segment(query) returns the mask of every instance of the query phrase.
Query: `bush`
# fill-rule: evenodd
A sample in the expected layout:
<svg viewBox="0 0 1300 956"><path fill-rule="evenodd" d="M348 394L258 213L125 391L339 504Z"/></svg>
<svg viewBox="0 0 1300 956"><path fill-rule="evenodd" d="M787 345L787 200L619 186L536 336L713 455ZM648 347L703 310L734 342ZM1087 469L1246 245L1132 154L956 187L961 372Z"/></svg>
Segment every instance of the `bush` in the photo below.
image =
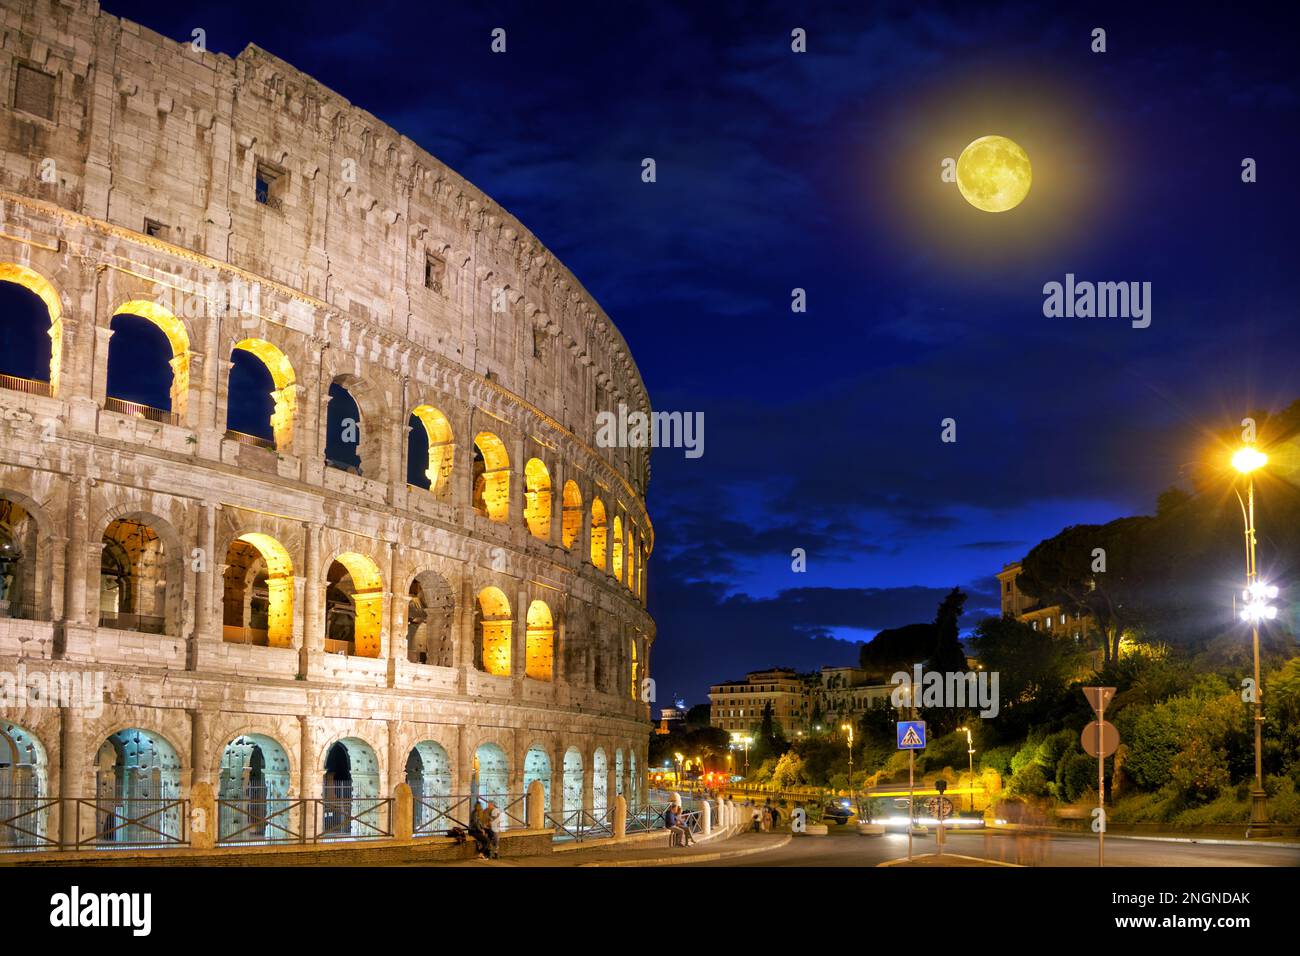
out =
<svg viewBox="0 0 1300 956"><path fill-rule="evenodd" d="M978 766L980 770L992 770L1003 776L1009 776L1011 772L1011 761L1017 750L1016 745L1005 745L988 750L979 757Z"/></svg>
<svg viewBox="0 0 1300 956"><path fill-rule="evenodd" d="M1026 743L1015 753L1010 762L1010 769L1013 776L1017 774L1036 759L1038 744L1032 741Z"/></svg>
<svg viewBox="0 0 1300 956"><path fill-rule="evenodd" d="M1059 766L1063 757L1072 750L1077 752L1079 733L1069 730L1062 730L1045 738L1038 747L1034 759L1043 769L1046 777L1053 780L1057 779Z"/></svg>
<svg viewBox="0 0 1300 956"><path fill-rule="evenodd" d="M1189 806L1213 801L1231 783L1224 754L1210 745L1202 737L1192 737L1170 762L1170 775L1173 788Z"/></svg>
<svg viewBox="0 0 1300 956"><path fill-rule="evenodd" d="M1068 753L1060 760L1056 775L1057 794L1064 800L1072 803L1091 791L1097 782L1097 760L1081 752Z"/></svg>
<svg viewBox="0 0 1300 956"><path fill-rule="evenodd" d="M1029 762L1012 776L1009 791L1012 795L1029 798L1039 798L1049 795L1048 781L1041 768L1037 763Z"/></svg>

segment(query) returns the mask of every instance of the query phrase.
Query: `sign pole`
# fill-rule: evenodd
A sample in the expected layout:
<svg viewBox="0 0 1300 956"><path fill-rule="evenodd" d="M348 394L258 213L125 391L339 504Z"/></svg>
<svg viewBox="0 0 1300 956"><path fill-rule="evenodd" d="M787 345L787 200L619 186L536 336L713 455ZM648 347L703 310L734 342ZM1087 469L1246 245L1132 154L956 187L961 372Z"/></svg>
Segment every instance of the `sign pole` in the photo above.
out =
<svg viewBox="0 0 1300 956"><path fill-rule="evenodd" d="M1103 743L1105 694L1098 694L1097 723L1098 776L1099 796L1099 818L1100 828L1098 832L1099 839L1098 848L1098 867L1104 867L1104 840L1105 828L1104 773L1105 749Z"/></svg>
<svg viewBox="0 0 1300 956"><path fill-rule="evenodd" d="M908 833L908 861L912 863L913 855L914 802L914 764L915 750L909 750L909 810Z"/></svg>

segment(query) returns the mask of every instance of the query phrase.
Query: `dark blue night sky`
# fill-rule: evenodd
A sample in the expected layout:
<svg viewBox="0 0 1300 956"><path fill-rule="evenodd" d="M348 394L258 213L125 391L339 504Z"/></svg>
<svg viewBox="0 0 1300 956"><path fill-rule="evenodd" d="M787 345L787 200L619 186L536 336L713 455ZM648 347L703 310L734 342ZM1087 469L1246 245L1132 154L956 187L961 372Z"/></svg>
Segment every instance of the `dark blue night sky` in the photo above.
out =
<svg viewBox="0 0 1300 956"><path fill-rule="evenodd" d="M955 584L972 592L964 627L997 606L993 573L1063 526L1152 510L1155 496L1203 452L1206 432L1300 397L1295 241L1300 115L1292 28L1231 4L1204 13L1134 4L1068 13L1017 5L928 11L856 4L797 12L756 4L311 4L305 13L251 1L162 6L106 0L105 8L181 41L202 26L211 49L233 55L254 41L416 140L519 217L593 292L629 341L657 409L705 413L705 455L687 460L679 449L655 451L649 504L658 543L649 571L659 697L702 702L709 683L778 663L804 668L856 660L856 644L882 628L931 618L941 594ZM1002 215L977 212L940 178L940 162L990 132L1019 141L1034 163L1034 186L1023 206ZM1044 318L1042 286L1069 273L1088 280L1152 282L1152 326L1135 330L1126 319ZM490 30L507 29L508 53L490 53ZM790 52L792 28L807 29L808 53ZM957 443L940 443L940 421L957 419ZM1092 28L1107 29L1107 53L1090 52ZM1241 182L1242 158L1258 161L1258 183ZM792 288L807 290L808 312L791 313ZM791 549L807 549L807 573L791 572ZM658 182L641 183L642 158L656 159Z"/></svg>

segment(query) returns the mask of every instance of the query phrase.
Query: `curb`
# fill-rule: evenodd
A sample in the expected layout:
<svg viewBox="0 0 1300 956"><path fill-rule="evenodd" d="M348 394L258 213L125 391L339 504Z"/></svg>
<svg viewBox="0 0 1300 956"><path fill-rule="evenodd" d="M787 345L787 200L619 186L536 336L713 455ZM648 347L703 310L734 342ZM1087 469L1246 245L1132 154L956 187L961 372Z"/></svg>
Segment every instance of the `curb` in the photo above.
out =
<svg viewBox="0 0 1300 956"><path fill-rule="evenodd" d="M1015 868L1023 868L1023 864L1018 864L989 860L984 858L958 854L945 853L942 857L966 860L977 862L981 865ZM908 864L909 860L904 857L897 859L883 862L875 865L879 867L888 867ZM921 859L938 858L939 854L930 853L913 856L913 861Z"/></svg>
<svg viewBox="0 0 1300 956"><path fill-rule="evenodd" d="M677 856L635 860L596 861L579 864L579 867L618 867L686 865L703 862L712 862L723 859L737 858L782 848L790 842L791 837L787 835L778 843L768 846L755 847L731 852L722 851L695 855L687 857Z"/></svg>
<svg viewBox="0 0 1300 956"><path fill-rule="evenodd" d="M1106 835L1107 839L1231 846L1252 847L1277 847L1287 849L1300 849L1300 842L1285 842L1262 839L1251 840L1243 839L1190 836L1151 836L1117 833L1108 831ZM986 832L1015 834L1020 833L1035 835L1062 836L1090 839L1094 835L1077 831L1046 828L985 827ZM981 832L972 830L967 832Z"/></svg>

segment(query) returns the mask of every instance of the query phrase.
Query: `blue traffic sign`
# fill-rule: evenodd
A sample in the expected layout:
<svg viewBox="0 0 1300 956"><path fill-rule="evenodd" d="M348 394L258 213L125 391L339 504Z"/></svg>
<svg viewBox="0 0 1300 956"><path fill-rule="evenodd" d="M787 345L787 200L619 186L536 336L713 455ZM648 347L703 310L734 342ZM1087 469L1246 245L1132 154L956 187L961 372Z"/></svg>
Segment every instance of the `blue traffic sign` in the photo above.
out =
<svg viewBox="0 0 1300 956"><path fill-rule="evenodd" d="M899 721L897 725L897 748L901 750L909 750L924 749L926 745L926 725L924 721Z"/></svg>

